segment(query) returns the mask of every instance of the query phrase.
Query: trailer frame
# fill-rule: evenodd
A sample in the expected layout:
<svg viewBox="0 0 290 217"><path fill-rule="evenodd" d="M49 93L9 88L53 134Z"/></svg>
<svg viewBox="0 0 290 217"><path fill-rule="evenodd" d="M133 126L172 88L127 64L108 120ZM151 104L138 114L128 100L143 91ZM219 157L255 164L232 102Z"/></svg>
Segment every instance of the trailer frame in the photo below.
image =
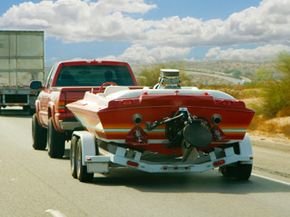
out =
<svg viewBox="0 0 290 217"><path fill-rule="evenodd" d="M84 130L85 131L74 131L72 135L78 138L81 152L78 164L84 167L87 174L102 173L109 173L112 168L121 166L122 167L130 167L142 171L152 173L198 173L235 164L249 165L253 165L253 156L252 147L249 136L246 134L244 139L238 143L239 147L239 153L235 152L234 147L229 146L229 147L223 149L217 148L205 155L200 156L197 158L183 162L182 159L177 159L169 161L162 161L158 162L143 159L145 153L135 150L119 146L115 144L108 144L106 150L100 147L97 143L94 135L89 132ZM73 155L77 157L77 154Z"/></svg>

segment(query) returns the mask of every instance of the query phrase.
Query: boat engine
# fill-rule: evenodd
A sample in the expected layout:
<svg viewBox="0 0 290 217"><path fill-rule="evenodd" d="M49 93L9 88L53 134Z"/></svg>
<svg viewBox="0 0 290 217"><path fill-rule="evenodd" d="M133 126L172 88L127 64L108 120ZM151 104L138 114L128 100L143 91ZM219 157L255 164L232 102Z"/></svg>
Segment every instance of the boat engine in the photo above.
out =
<svg viewBox="0 0 290 217"><path fill-rule="evenodd" d="M178 112L176 112L173 116L169 118L165 118L160 121L156 121L152 123L147 123L147 130L152 130L160 125L165 124L165 134L169 141L168 148L182 147L184 151L183 160L187 160L188 157L192 150L192 149L201 148L207 147L212 141L213 137L211 132L209 123L205 120L192 115L188 112L187 108L180 108Z"/></svg>
<svg viewBox="0 0 290 217"><path fill-rule="evenodd" d="M179 70L175 69L161 69L160 71L160 75L158 83L152 88L154 89L180 89L180 83Z"/></svg>

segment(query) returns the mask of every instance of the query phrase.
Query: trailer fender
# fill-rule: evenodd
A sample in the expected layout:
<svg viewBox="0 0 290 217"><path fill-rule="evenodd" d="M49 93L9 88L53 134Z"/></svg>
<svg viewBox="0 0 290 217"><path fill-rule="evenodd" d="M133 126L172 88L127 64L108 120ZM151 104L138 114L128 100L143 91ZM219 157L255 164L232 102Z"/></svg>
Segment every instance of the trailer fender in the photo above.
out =
<svg viewBox="0 0 290 217"><path fill-rule="evenodd" d="M96 154L95 138L94 135L93 135L87 131L74 131L72 135L78 137L81 142L82 154L82 165L85 166L85 162L86 156L95 156Z"/></svg>
<svg viewBox="0 0 290 217"><path fill-rule="evenodd" d="M253 154L252 145L250 140L250 136L247 134L246 134L243 140L239 143L240 149L240 155L246 157L250 157L248 158L253 159ZM252 162L252 160L249 161L245 162L242 162L246 164L251 164Z"/></svg>

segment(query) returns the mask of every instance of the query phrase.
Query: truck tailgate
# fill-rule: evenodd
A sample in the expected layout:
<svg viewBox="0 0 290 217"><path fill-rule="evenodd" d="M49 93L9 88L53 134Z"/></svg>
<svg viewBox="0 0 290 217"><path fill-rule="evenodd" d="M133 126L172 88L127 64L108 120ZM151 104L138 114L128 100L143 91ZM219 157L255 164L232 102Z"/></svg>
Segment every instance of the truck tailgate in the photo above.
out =
<svg viewBox="0 0 290 217"><path fill-rule="evenodd" d="M73 115L66 107L67 104L71 103L83 98L85 93L85 92L90 91L93 89L93 92L99 91L97 90L100 88L96 87L64 87L60 89L60 91L59 100L57 108L58 109L59 117L60 120L70 120L74 119L74 116Z"/></svg>

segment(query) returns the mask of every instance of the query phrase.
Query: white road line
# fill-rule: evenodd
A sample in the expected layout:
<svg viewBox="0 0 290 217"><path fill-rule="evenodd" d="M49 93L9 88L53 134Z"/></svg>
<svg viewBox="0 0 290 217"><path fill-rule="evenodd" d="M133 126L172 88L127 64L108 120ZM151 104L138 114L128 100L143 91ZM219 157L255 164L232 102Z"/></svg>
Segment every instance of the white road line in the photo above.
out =
<svg viewBox="0 0 290 217"><path fill-rule="evenodd" d="M260 178L275 182L280 184L284 184L285 185L290 186L290 183L288 182L287 182L280 180L276 179L261 175L254 173L252 173L252 175Z"/></svg>
<svg viewBox="0 0 290 217"><path fill-rule="evenodd" d="M10 181L12 182L14 182L18 179L14 178L11 178Z"/></svg>
<svg viewBox="0 0 290 217"><path fill-rule="evenodd" d="M64 214L57 210L49 209L48 209L44 212L49 213L54 217L66 217Z"/></svg>

